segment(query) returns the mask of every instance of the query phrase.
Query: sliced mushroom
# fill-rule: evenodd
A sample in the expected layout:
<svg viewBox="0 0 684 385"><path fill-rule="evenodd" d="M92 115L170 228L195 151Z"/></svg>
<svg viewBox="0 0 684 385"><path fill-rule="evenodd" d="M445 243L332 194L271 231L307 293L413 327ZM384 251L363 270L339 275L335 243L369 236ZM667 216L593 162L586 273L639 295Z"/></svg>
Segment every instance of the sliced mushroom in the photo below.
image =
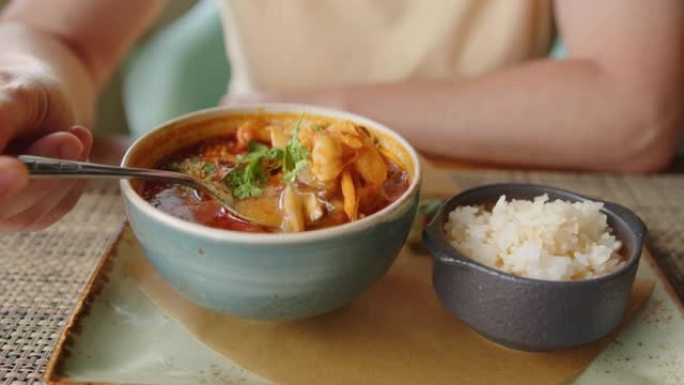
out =
<svg viewBox="0 0 684 385"><path fill-rule="evenodd" d="M327 131L332 135L338 138L343 143L353 149L360 149L364 144L363 139L360 134L357 130L357 126L351 122L347 121L339 121L328 126Z"/></svg>
<svg viewBox="0 0 684 385"><path fill-rule="evenodd" d="M301 201L303 202L303 206L306 217L307 223L312 223L322 218L324 214L324 210L323 205L319 200L315 193L310 192L300 194Z"/></svg>
<svg viewBox="0 0 684 385"><path fill-rule="evenodd" d="M359 173L365 182L374 186L379 186L383 184L387 177L388 168L382 156L377 148L373 146L365 146L360 152L354 163L355 168Z"/></svg>
<svg viewBox="0 0 684 385"><path fill-rule="evenodd" d="M356 191L354 184L352 175L349 169L345 169L342 173L341 178L341 189L343 197L343 207L345 212L350 220L353 221L357 219L358 207L358 201Z"/></svg>
<svg viewBox="0 0 684 385"><path fill-rule="evenodd" d="M282 229L286 232L300 232L305 230L305 221L302 202L296 190L289 184L281 193L280 204L283 215Z"/></svg>

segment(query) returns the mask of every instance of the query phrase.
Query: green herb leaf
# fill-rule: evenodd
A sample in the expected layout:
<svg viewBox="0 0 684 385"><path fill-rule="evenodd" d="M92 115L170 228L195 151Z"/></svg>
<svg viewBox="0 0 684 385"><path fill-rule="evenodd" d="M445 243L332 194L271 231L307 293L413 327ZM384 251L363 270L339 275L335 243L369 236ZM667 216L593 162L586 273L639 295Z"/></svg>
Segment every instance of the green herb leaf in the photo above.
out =
<svg viewBox="0 0 684 385"><path fill-rule="evenodd" d="M268 160L273 161L282 161L284 155L284 151L280 149L275 148L271 148L267 154L267 156Z"/></svg>
<svg viewBox="0 0 684 385"><path fill-rule="evenodd" d="M299 139L298 136L304 116L304 114L302 114L292 130L291 139L287 144L284 151L282 165L283 163L283 178L285 182L290 183L295 182L297 175L307 168L309 163L309 151Z"/></svg>
<svg viewBox="0 0 684 385"><path fill-rule="evenodd" d="M429 216L430 217L434 216L443 202L443 201L438 199L432 198L425 198L420 201L417 210L419 215Z"/></svg>
<svg viewBox="0 0 684 385"><path fill-rule="evenodd" d="M288 183L291 183L295 181L297 176L308 167L308 161L304 160L305 161L300 161L295 163L295 165L293 169L283 174L283 180Z"/></svg>
<svg viewBox="0 0 684 385"><path fill-rule="evenodd" d="M243 199L260 196L263 192L262 188L266 181L266 175L262 164L258 160L236 168L228 173L224 181L231 189L233 195L239 199Z"/></svg>
<svg viewBox="0 0 684 385"><path fill-rule="evenodd" d="M217 168L215 163L210 161L206 161L208 162L205 162L202 168L202 178L206 180L215 178L217 172Z"/></svg>
<svg viewBox="0 0 684 385"><path fill-rule="evenodd" d="M261 143L253 141L248 144L248 152L237 157L237 166L227 174L223 181L226 185L230 187L233 195L238 199L245 199L251 197L257 197L263 194L263 187L267 180L267 169L272 176L273 171L282 168L283 178L286 183L291 183L295 181L298 174L309 166L309 151L299 139L298 136L304 115L302 114L292 131L291 137L284 150L271 148Z"/></svg>
<svg viewBox="0 0 684 385"><path fill-rule="evenodd" d="M263 192L262 186L264 182L262 177L257 170L254 166L239 168L232 171L226 176L225 182L231 189L233 195L239 199L243 199L260 196Z"/></svg>
<svg viewBox="0 0 684 385"><path fill-rule="evenodd" d="M265 165L265 161L278 162L279 153L274 151L264 144L252 141L248 146L248 152L237 157L237 166L227 174L224 179L224 183L231 188L233 196L239 199L245 199L251 197L257 197L263 194L263 186L267 180Z"/></svg>

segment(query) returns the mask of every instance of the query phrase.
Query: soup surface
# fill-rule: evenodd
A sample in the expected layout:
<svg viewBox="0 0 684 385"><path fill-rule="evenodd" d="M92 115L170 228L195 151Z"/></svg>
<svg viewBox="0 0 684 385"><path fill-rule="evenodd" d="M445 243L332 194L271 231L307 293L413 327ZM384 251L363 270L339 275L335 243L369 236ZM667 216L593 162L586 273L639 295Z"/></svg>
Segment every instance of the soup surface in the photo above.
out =
<svg viewBox="0 0 684 385"><path fill-rule="evenodd" d="M144 183L140 192L143 197L157 208L181 219L221 229L251 232L295 232L318 229L339 225L360 219L381 210L396 200L408 189L410 182L408 174L380 145L378 140L365 128L348 121L334 121L304 118L275 120L264 116L247 119L228 135L208 139L176 153L163 160L156 168L183 172L219 185L231 191L236 203L236 209L261 223L272 223L274 226L263 226L236 218L224 209L220 203L201 191L186 187L152 182Z"/></svg>

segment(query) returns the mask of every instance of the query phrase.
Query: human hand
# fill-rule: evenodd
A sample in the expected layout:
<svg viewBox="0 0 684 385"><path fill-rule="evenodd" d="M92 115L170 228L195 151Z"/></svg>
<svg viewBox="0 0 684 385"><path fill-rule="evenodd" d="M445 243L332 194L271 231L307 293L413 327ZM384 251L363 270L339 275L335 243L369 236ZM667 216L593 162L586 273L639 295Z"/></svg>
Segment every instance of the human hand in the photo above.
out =
<svg viewBox="0 0 684 385"><path fill-rule="evenodd" d="M27 154L73 160L87 160L92 144L92 135L86 128L74 125L73 108L57 80L44 73L38 68L13 68L0 66L0 157L0 231L35 231L43 229L57 221L75 205L83 190L82 182L45 180L29 181L28 169L13 156L20 154Z"/></svg>

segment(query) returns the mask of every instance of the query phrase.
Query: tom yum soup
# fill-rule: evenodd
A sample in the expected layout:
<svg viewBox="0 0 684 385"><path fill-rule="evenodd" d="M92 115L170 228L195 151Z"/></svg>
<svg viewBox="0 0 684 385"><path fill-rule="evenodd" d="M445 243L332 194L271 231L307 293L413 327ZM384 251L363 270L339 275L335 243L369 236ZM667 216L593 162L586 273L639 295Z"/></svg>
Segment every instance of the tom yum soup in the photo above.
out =
<svg viewBox="0 0 684 385"><path fill-rule="evenodd" d="M570 202L559 200L550 201L547 195L541 195L532 200L517 200L507 201L504 195L491 207L470 206L459 206L451 212L445 227L447 237L452 245L462 254L480 263L515 275L548 280L577 280L603 276L618 270L626 260L620 253L623 244L616 239L607 223L607 216L601 212L603 204L599 202Z"/></svg>
<svg viewBox="0 0 684 385"><path fill-rule="evenodd" d="M158 168L183 172L221 185L233 193L238 211L252 218L268 218L268 223L277 224L271 229L240 220L230 215L219 203L200 191L162 183L145 183L141 192L144 198L159 209L179 218L217 228L244 232L298 232L340 225L369 216L394 202L408 189L410 182L408 174L368 129L349 121L316 119L303 116L291 119L272 119L265 115L246 119L229 135L208 139L171 155L159 164Z"/></svg>

